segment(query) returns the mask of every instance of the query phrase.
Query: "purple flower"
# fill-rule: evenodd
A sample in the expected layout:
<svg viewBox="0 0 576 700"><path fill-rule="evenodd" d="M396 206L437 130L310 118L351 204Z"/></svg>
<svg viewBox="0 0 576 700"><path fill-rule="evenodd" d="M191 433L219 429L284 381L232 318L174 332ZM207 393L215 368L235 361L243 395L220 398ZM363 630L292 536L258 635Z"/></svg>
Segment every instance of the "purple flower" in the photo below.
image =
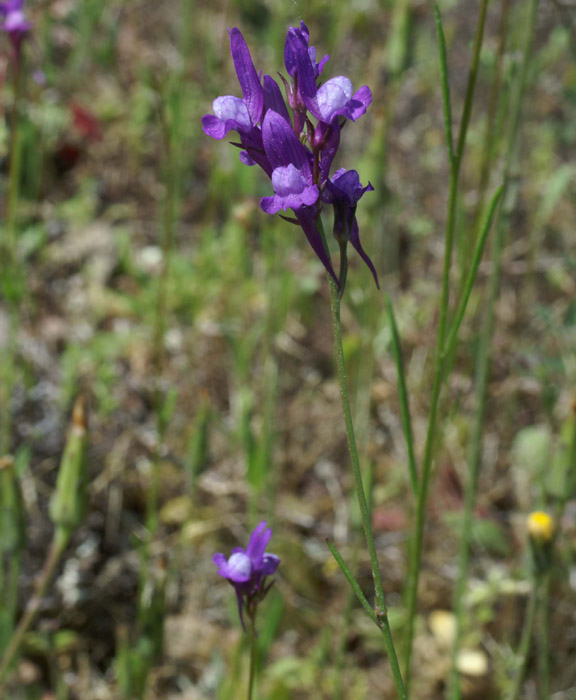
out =
<svg viewBox="0 0 576 700"><path fill-rule="evenodd" d="M342 128L346 120L356 121L365 113L372 100L371 90L366 85L354 93L351 81L346 76L338 76L319 85L320 78L329 56L325 56L317 63L315 47L311 46L308 28L302 21L299 28L290 27L286 37L284 57L288 77L280 76L285 88L285 99L277 82L269 75L257 74L248 48L239 30L235 28L230 31L231 52L243 97L223 96L214 100L214 114L205 115L201 121L205 134L221 140L232 130L238 131L239 139L232 144L241 149L240 160L248 166L258 164L271 179L273 193L261 199L261 208L269 215L292 209L294 216L284 218L302 228L313 250L342 292L345 280L347 243L351 242L371 270L378 286L377 276L373 265L361 246L355 213L359 198L373 186L362 187L356 170L339 170L331 178L330 171L339 147ZM339 280L334 271L329 250L320 225L320 215L326 204L334 206L334 233L340 246L343 279Z"/></svg>
<svg viewBox="0 0 576 700"><path fill-rule="evenodd" d="M334 205L334 235L340 245L345 247L349 240L369 268L379 289L378 277L372 262L362 247L359 237L359 229L356 217L356 208L358 202L366 191L374 191L370 183L364 187L360 183L358 171L341 169L336 171L331 179L326 182L326 187L322 197L323 201Z"/></svg>
<svg viewBox="0 0 576 700"><path fill-rule="evenodd" d="M18 48L22 40L32 27L32 24L25 18L23 9L24 7L24 0L8 0L5 2L0 2L0 14L4 19L3 23L0 25L2 29L8 33L14 46Z"/></svg>
<svg viewBox="0 0 576 700"><path fill-rule="evenodd" d="M244 628L243 609L245 604L251 620L255 616L257 605L265 597L273 582L266 584L266 578L274 574L280 562L278 557L265 551L272 535L271 529L265 527L267 522L263 521L255 528L250 537L247 549L235 548L228 559L221 553L214 554L213 561L218 567L218 574L229 581L235 589L238 603L239 617Z"/></svg>
<svg viewBox="0 0 576 700"><path fill-rule="evenodd" d="M290 28L287 36L285 52L285 59L288 72L294 77L297 82L298 89L294 107L301 108L301 103L321 122L332 123L339 115L355 121L365 113L372 100L372 94L368 87L364 86L354 94L351 81L346 76L339 76L331 79L318 88L316 81L320 70L314 59L309 52L308 43L301 30ZM325 62L323 58L322 68Z"/></svg>
<svg viewBox="0 0 576 700"><path fill-rule="evenodd" d="M264 93L246 43L240 31L236 27L230 31L230 48L239 83L243 94L243 99L229 95L216 98L213 103L214 115L205 115L202 119L202 125L206 134L216 139L223 139L230 130L235 130L241 133L250 133L260 121L264 104Z"/></svg>

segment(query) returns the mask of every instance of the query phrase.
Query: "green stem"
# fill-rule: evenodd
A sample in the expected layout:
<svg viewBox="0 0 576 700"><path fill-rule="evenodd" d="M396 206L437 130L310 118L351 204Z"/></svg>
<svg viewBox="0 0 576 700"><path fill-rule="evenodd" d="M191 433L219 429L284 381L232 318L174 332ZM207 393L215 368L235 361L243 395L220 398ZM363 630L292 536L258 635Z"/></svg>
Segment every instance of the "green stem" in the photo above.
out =
<svg viewBox="0 0 576 700"><path fill-rule="evenodd" d="M509 693L506 700L517 700L520 696L527 669L531 642L535 622L538 598L538 586L535 578L534 580L524 621L520 644L516 655L517 671Z"/></svg>
<svg viewBox="0 0 576 700"><path fill-rule="evenodd" d="M481 465L482 441L483 429L487 403L488 383L490 368L490 352L495 320L495 306L499 293L502 255L504 244L504 234L507 221L513 202L507 197L513 163L516 151L517 137L523 96L527 78L538 0L531 0L529 11L529 24L525 37L521 70L511 104L511 117L507 142L508 146L504 171L503 198L505 205L499 209L496 215L495 234L492 247L492 271L489 285L487 307L480 338L475 382L476 388L476 410L470 449L469 476L466 488L465 501L458 560L458 573L454 596L454 608L456 619L456 630L452 652L452 668L450 684L451 690L450 697L457 700L461 697L459 675L456 666L456 660L463 630L464 614L463 597L468 576L473 515Z"/></svg>
<svg viewBox="0 0 576 700"><path fill-rule="evenodd" d="M9 330L6 350L2 363L0 395L0 456L9 452L12 419L11 410L11 399L13 391L15 374L16 338L18 325L20 273L17 262L17 239L16 235L21 173L21 157L19 117L22 87L22 52L14 53L12 65L13 91L13 100L10 124L9 174L6 215L4 233L0 248L0 257L3 261L1 269L4 287L9 309Z"/></svg>
<svg viewBox="0 0 576 700"><path fill-rule="evenodd" d="M540 627L540 633L538 636L538 669L540 696L543 700L548 700L550 696L550 588L550 573L548 570L543 576L542 584L540 588L540 598L538 604L540 611L541 620Z"/></svg>
<svg viewBox="0 0 576 700"><path fill-rule="evenodd" d="M256 635L254 614L250 618L250 657L249 678L247 696L247 700L252 700L253 696L256 662Z"/></svg>
<svg viewBox="0 0 576 700"><path fill-rule="evenodd" d="M426 439L416 506L415 524L410 545L406 599L408 614L404 647L404 675L408 689L410 684L415 622L418 598L418 588L421 566L425 515L435 448L435 442L438 431L437 425L438 405L445 374L446 360L444 349L447 332L450 301L450 277L456 225L456 216L459 191L459 176L466 144L467 133L471 115L487 10L489 0L482 0L476 30L473 52L456 152L452 154L452 144L447 142L450 160L450 179L448 209L445 233L445 243L439 323L436 348L433 384ZM443 47L443 32L439 32L440 36L440 56L442 80L443 85L447 85L447 76L446 59ZM450 119L450 105L449 90L444 87L445 118L448 126ZM447 125L447 137L452 135Z"/></svg>
<svg viewBox="0 0 576 700"><path fill-rule="evenodd" d="M13 661L20 648L23 638L36 619L42 600L49 585L68 541L69 537L63 530L57 529L41 574L36 587L36 592L28 602L25 612L12 636L0 663L0 692L4 689L5 679Z"/></svg>
<svg viewBox="0 0 576 700"><path fill-rule="evenodd" d="M370 516L363 483L355 437L348 392L347 379L342 341L340 311L340 293L334 281L328 276L333 326L334 346L339 384L349 450L356 493L359 505L363 529L372 569L375 594L375 615L381 619L381 628L395 683L400 697L405 699L406 693L387 616L387 610Z"/></svg>

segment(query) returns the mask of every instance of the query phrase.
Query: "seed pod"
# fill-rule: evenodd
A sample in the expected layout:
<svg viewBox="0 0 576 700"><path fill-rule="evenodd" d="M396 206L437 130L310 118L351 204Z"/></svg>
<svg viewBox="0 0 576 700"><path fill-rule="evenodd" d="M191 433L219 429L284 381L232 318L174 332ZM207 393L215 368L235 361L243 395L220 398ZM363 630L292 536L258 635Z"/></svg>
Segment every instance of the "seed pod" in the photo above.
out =
<svg viewBox="0 0 576 700"><path fill-rule="evenodd" d="M60 528L65 536L69 537L79 525L84 517L87 501L87 474L85 454L87 439L87 431L85 405L84 397L79 395L74 406L67 441L61 461L55 491L50 502L50 516L56 528Z"/></svg>
<svg viewBox="0 0 576 700"><path fill-rule="evenodd" d="M10 456L0 458L0 549L3 553L12 554L21 550L24 545L24 511L20 486L14 470L14 461Z"/></svg>

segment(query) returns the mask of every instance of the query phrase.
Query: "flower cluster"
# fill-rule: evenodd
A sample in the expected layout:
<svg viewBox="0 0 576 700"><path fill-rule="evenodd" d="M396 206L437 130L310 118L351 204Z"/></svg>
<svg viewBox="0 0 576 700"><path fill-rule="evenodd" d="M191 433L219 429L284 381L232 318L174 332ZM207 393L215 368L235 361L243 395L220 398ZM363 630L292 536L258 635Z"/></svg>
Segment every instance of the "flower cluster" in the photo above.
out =
<svg viewBox="0 0 576 700"><path fill-rule="evenodd" d="M218 567L218 574L228 580L234 588L236 593L240 620L244 628L243 609L245 604L250 620L254 620L258 603L263 599L274 582L267 583L266 578L274 574L280 562L278 557L265 551L272 535L271 529L266 527L266 522L263 521L255 528L250 537L247 549L235 548L228 560L222 553L214 554L213 561Z"/></svg>
<svg viewBox="0 0 576 700"><path fill-rule="evenodd" d="M24 13L24 0L7 0L0 3L0 17L3 21L0 28L8 34L13 46L15 50L19 50L22 40L28 33L32 27L32 24L26 20Z"/></svg>
<svg viewBox="0 0 576 700"><path fill-rule="evenodd" d="M302 21L300 28L290 27L287 34L284 54L287 77L280 75L285 91L285 99L277 82L269 74L263 77L256 71L247 44L238 28L230 30L231 53L243 97L222 96L213 101L213 114L205 115L202 120L203 132L216 139L223 139L231 130L239 134L240 159L245 165L259 165L271 179L274 194L261 199L261 209L270 214L292 209L295 217L283 217L301 226L312 248L328 272L342 289L345 281L347 243L351 243L372 272L378 286L378 279L373 264L361 245L355 207L365 191L373 189L371 185L361 186L357 171L341 169L329 174L340 143L341 131L348 120L356 121L365 113L372 100L371 90L365 86L354 92L351 81L345 76L335 77L320 85L320 78L329 56L325 56L317 63L315 47L309 45L309 31ZM323 205L332 205L334 214L334 234L341 247L340 281L334 272L324 236L318 226L318 219Z"/></svg>

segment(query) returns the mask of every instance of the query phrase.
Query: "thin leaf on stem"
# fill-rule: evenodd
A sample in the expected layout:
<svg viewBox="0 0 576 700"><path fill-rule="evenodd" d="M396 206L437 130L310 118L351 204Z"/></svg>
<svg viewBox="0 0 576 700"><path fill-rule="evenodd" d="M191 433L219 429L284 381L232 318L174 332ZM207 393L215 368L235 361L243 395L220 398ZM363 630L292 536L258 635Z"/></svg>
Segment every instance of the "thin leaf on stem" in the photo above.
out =
<svg viewBox="0 0 576 700"><path fill-rule="evenodd" d="M466 311L467 307L485 246L488 235L491 229L492 224L497 207L500 201L505 187L502 184L495 192L492 198L483 228L478 238L469 272L466 281L463 294L457 309L456 316L445 345L443 353L444 357L451 355L456 344L457 335Z"/></svg>
<svg viewBox="0 0 576 700"><path fill-rule="evenodd" d="M408 455L410 480L413 492L416 495L418 487L417 465L415 455L411 416L408 393L406 384L401 344L400 338L393 308L390 298L386 294L386 301L390 325L392 333L392 340L394 357L398 376L398 388L400 403L402 426L406 442Z"/></svg>
<svg viewBox="0 0 576 700"><path fill-rule="evenodd" d="M454 153L452 127L452 119L451 100L448 71L447 54L445 37L439 8L437 3L434 3L434 10L438 44L438 55L440 67L445 131L446 140L450 162L453 163L454 159Z"/></svg>
<svg viewBox="0 0 576 700"><path fill-rule="evenodd" d="M328 546L333 556L349 583L360 603L374 623L379 626L380 626L379 620L370 604L366 598L361 588L333 542L326 540Z"/></svg>

